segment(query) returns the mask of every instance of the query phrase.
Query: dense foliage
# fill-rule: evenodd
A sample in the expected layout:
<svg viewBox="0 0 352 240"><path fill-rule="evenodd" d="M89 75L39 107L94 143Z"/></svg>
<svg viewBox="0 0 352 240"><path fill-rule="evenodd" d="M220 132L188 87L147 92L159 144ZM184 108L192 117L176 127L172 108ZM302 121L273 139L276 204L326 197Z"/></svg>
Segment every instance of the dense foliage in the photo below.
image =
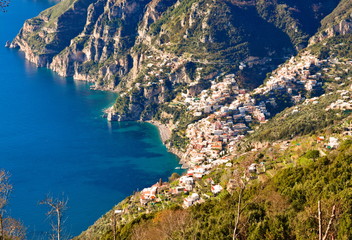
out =
<svg viewBox="0 0 352 240"><path fill-rule="evenodd" d="M252 134L249 139L257 141L274 141L282 139L290 139L295 136L300 136L313 133L324 128L333 124L334 122L342 119L348 115L341 115L337 116L335 111L332 110L326 111L325 110L329 103L333 102L336 98L336 96L328 96L324 98L318 103L306 105L301 106L298 112L296 110L294 113L292 108L286 110L277 115L270 121L266 124L260 125L259 129Z"/></svg>
<svg viewBox="0 0 352 240"><path fill-rule="evenodd" d="M265 75L297 51L306 46L310 37L315 34L322 22L322 29L337 23L351 14L351 0L217 0L166 0L156 1L154 10L146 15L149 1L129 1L118 6L96 8L97 12L113 9L114 14L104 14L93 21L96 27L85 25L87 6L94 0L66 0L41 13L42 18L34 18L28 22L36 30L25 39L33 51L38 53L76 55L72 60L81 74L93 76L100 72L112 72L108 79L96 77L96 86L112 85L125 92L118 97L113 111L128 120L147 120L152 119L174 126L169 145L183 152L189 143L186 133L187 126L206 116L205 112L196 117L182 101L180 95L192 92L192 98L211 86L210 81L220 81L226 73L234 73L236 82L241 88L252 89L262 84ZM302 153L291 149L274 157L268 149L256 155L254 151L242 152L241 158L233 159L230 168L219 167L197 182L197 186L204 203L183 209L178 206L162 205L163 210L157 212L154 205L146 210L144 206L136 207L140 197L132 196L135 202L127 200L118 206L127 212L117 227L112 225L112 211L99 220L101 225L95 226L85 236L89 239L113 239L113 235L119 239L235 239L263 239L318 239L319 225L318 217L319 213L318 202L321 203L322 227L327 237L337 239L352 239L352 179L352 141L348 140L338 149L322 154L321 150L311 146ZM325 90L325 95L295 107L291 95L284 89L273 91L265 95L253 96L259 102L275 96L277 106L266 106L272 115L278 114L265 124L252 123L254 131L238 150L250 150L254 144L267 142L279 144L283 141L300 136L308 137L323 130L331 129L350 115L351 111L331 110L329 106L341 97L337 90L346 90L352 76L350 67L352 35L334 37L309 47L308 51L319 58L333 63L324 70L314 65L309 71L313 74L320 74L319 81L325 84L316 92L308 92L303 87L294 89L294 94L309 98L322 94ZM243 162L263 162L267 164L266 168L274 171L268 173L264 171L260 177L232 191L223 191L217 196L210 191L205 178L211 178L225 188L229 180L240 170L235 168ZM84 16L74 26L68 21L63 21L65 14ZM55 24L64 28L66 32L52 31L46 35L45 29ZM86 60L83 51L92 53L104 49L103 54L99 53L94 59ZM98 30L105 33L92 40ZM181 201L186 193L181 196L171 196ZM86 37L79 34L84 26ZM80 7L82 11L74 12L75 7ZM299 160L293 162L293 156L298 156ZM177 181L174 174L169 181ZM338 65L343 58L344 65ZM243 181L237 178L237 185Z"/></svg>
<svg viewBox="0 0 352 240"><path fill-rule="evenodd" d="M327 234L330 238L339 239L352 239L352 214L351 210L352 198L352 141L348 140L338 149L328 155L312 161L307 165L287 168L280 170L276 176L268 181L249 185L243 193L238 229L238 239L318 239L318 201L321 201L322 223L322 228L325 234L330 218L332 222ZM131 230L131 239L137 239L141 236L146 239L168 239L232 239L237 215L238 197L239 191L232 194L226 193L215 199L209 200L202 204L194 206L186 210L167 210L160 212L156 215L149 215L150 219L143 217L142 221L136 221ZM335 206L335 217L331 218L331 210ZM316 153L312 154L317 157Z"/></svg>
<svg viewBox="0 0 352 240"><path fill-rule="evenodd" d="M352 34L346 34L348 35L332 37L321 43L316 44L310 47L310 49L314 55L319 56L320 59L333 58L337 57L339 58L352 59L352 53L351 49L352 43Z"/></svg>
<svg viewBox="0 0 352 240"><path fill-rule="evenodd" d="M352 12L352 2L349 0L341 0L337 7L334 10L334 11L322 20L322 25L321 29L324 30L329 27L333 26L337 24L342 20L350 17Z"/></svg>

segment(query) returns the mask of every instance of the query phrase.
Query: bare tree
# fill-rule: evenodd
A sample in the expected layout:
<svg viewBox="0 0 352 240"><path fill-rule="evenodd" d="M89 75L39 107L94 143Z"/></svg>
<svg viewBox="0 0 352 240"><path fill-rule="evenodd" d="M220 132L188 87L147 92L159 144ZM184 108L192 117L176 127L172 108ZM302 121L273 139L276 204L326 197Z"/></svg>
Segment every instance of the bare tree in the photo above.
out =
<svg viewBox="0 0 352 240"><path fill-rule="evenodd" d="M318 204L318 221L319 225L318 229L319 235L318 233L319 239L320 240L322 240L322 226L321 211L321 203L319 199Z"/></svg>
<svg viewBox="0 0 352 240"><path fill-rule="evenodd" d="M62 238L63 215L64 212L67 208L68 199L64 200L55 199L52 197L47 196L44 200L39 203L42 204L47 205L49 206L49 210L46 214L53 219L52 220L51 226L54 233L53 238L54 239L61 240Z"/></svg>
<svg viewBox="0 0 352 240"><path fill-rule="evenodd" d="M4 170L0 170L0 240L10 239L17 240L25 239L25 227L18 221L10 217L6 217L6 208L8 204L10 194L13 188L9 181L10 175L10 173Z"/></svg>
<svg viewBox="0 0 352 240"><path fill-rule="evenodd" d="M319 227L318 232L319 240L326 240L328 236L332 223L336 216L335 211L336 213L336 205L333 205L331 212L331 216L330 216L328 224L325 231L325 233L323 236L322 225L322 218L321 203L319 199L318 204L318 219Z"/></svg>
<svg viewBox="0 0 352 240"><path fill-rule="evenodd" d="M248 182L249 176L247 176L246 167L246 163L242 163L244 164L244 166L240 166L235 170L233 174L233 179L237 182L236 191L238 195L237 209L235 218L235 222L232 239L234 240L238 239L239 231L239 221L240 223L241 214L246 205L243 205L243 194L249 182L249 180Z"/></svg>
<svg viewBox="0 0 352 240"><path fill-rule="evenodd" d="M145 221L141 222L140 224L133 228L132 233L131 240L141 240L139 239L148 240L153 240L157 239L161 240L172 239L185 239L187 235L187 227L191 224L192 220L188 210L165 210L157 213L153 220Z"/></svg>
<svg viewBox="0 0 352 240"><path fill-rule="evenodd" d="M240 186L238 192L237 190L238 195L237 212L236 210L235 224L233 234L233 240L236 240L238 238L239 232L238 230L239 222L243 208L242 204L243 193L246 187L247 183L244 181L243 181Z"/></svg>
<svg viewBox="0 0 352 240"><path fill-rule="evenodd" d="M8 204L8 202L9 196L12 190L12 186L9 182L10 175L7 171L3 170L0 170L0 240L4 240L5 239L4 220L5 212L6 212L5 208Z"/></svg>
<svg viewBox="0 0 352 240"><path fill-rule="evenodd" d="M116 240L117 238L116 234L117 222L117 217L115 211L112 211L111 218L111 225L113 237L113 240Z"/></svg>
<svg viewBox="0 0 352 240"><path fill-rule="evenodd" d="M17 221L17 220L10 217L5 217L3 223L5 236L10 239L13 240L22 240L26 238L26 229L21 222Z"/></svg>

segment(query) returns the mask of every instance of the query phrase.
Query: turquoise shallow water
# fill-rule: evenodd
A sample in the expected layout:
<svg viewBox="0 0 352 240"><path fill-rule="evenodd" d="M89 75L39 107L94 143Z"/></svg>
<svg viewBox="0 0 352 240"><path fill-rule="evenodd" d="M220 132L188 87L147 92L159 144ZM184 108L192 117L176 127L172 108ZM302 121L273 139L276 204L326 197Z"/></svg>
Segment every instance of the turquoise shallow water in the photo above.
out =
<svg viewBox="0 0 352 240"><path fill-rule="evenodd" d="M24 20L33 16L55 3L42 0L17 0L12 2L7 13L0 13L0 153L0 167L11 172L11 181L14 187L8 211L11 216L21 219L28 229L30 239L39 239L42 232L48 231L49 223L45 215L46 208L37 204L49 193L55 196L63 194L69 199L66 226L66 232L74 236L84 230L114 205L137 189L141 189L154 183L161 177L166 180L178 165L177 158L168 152L161 142L156 128L150 124L130 122L109 124L105 119L101 118L102 110L114 102L116 95L112 93L89 90L89 84L82 82L76 82L69 78L63 78L46 69L38 69L24 59L23 54L18 51L2 47L7 40L11 40L19 30Z"/></svg>

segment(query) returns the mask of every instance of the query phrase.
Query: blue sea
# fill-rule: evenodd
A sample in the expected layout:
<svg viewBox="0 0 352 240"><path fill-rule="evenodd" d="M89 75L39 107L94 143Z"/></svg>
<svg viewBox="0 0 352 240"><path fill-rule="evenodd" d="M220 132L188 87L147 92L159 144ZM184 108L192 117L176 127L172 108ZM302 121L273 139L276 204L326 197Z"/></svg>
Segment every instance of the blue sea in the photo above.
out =
<svg viewBox="0 0 352 240"><path fill-rule="evenodd" d="M146 123L127 122L117 123L109 123L101 117L103 109L112 105L117 97L115 93L90 90L88 83L60 77L48 69L36 67L25 60L23 54L17 50L4 48L5 42L13 39L26 19L36 16L40 12L56 3L45 0L13 0L6 13L0 13L0 168L8 170L11 174L11 182L14 188L7 211L8 215L21 220L27 228L29 239L39 239L41 234L50 230L50 222L45 214L48 209L37 203L50 194L55 197L68 199L68 208L66 215L65 232L72 236L77 235L120 201L137 190L155 183L162 177L165 181L178 165L178 159L167 151L161 141L156 127Z"/></svg>

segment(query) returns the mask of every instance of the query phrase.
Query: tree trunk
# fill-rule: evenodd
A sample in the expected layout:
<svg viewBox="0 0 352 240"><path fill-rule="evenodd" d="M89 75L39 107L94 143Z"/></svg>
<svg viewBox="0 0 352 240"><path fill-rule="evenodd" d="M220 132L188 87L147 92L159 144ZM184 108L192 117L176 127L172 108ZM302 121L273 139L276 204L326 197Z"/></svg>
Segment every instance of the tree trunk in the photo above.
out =
<svg viewBox="0 0 352 240"><path fill-rule="evenodd" d="M4 240L4 231L3 220L3 216L1 213L0 218L0 229L1 233L0 231L1 237L0 235L0 240Z"/></svg>
<svg viewBox="0 0 352 240"><path fill-rule="evenodd" d="M61 212L59 211L57 211L57 240L60 240L61 238Z"/></svg>
<svg viewBox="0 0 352 240"><path fill-rule="evenodd" d="M318 204L318 214L319 230L319 240L322 240L322 226L321 211L321 203L319 199Z"/></svg>
<svg viewBox="0 0 352 240"><path fill-rule="evenodd" d="M335 217L335 213L336 207L335 204L332 209L332 213L330 218L329 221L328 225L323 238L322 240L326 240L326 239L328 235L328 233L331 227L332 222Z"/></svg>
<svg viewBox="0 0 352 240"><path fill-rule="evenodd" d="M239 192L238 200L237 213L235 224L233 235L233 240L236 240L237 238L237 230L239 222L241 207L242 193L243 189L241 188Z"/></svg>
<svg viewBox="0 0 352 240"><path fill-rule="evenodd" d="M116 231L117 223L116 214L114 211L112 214L111 221L112 221L111 223L113 238L115 240L117 240L116 235Z"/></svg>

